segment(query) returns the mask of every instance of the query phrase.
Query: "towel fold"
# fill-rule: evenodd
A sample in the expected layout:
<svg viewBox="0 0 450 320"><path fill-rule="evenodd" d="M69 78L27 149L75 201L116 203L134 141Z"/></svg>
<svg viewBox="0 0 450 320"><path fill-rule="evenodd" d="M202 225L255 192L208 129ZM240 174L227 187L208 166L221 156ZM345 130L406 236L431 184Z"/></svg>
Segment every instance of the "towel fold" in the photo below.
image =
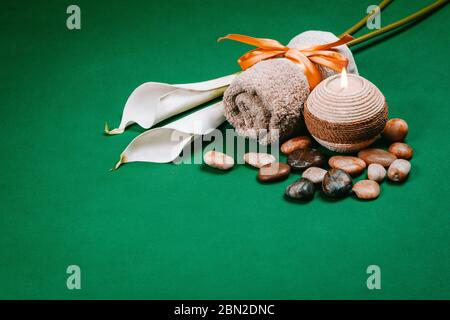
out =
<svg viewBox="0 0 450 320"><path fill-rule="evenodd" d="M308 82L300 66L283 57L260 62L243 72L233 80L224 94L225 117L235 128L240 135L256 139L262 144L269 144L277 140L284 140L305 128L302 115L303 105L310 91ZM338 39L335 35L329 32L317 31L305 31L294 38L289 42L288 47L304 47L332 42ZM358 74L357 68L351 52L347 46L343 45L335 49L349 59L348 72ZM333 70L325 67L319 66L323 79L337 73Z"/></svg>

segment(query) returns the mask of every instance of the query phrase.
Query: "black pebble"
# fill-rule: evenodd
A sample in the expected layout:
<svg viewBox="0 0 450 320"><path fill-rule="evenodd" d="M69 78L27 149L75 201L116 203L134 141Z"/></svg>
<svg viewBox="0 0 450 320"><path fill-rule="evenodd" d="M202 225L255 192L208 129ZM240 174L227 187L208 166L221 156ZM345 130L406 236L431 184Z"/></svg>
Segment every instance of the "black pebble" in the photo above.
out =
<svg viewBox="0 0 450 320"><path fill-rule="evenodd" d="M347 196L350 192L353 186L353 182L351 176L342 170L338 169L331 169L326 173L322 182L322 189L325 195L334 198L341 198Z"/></svg>
<svg viewBox="0 0 450 320"><path fill-rule="evenodd" d="M315 149L298 149L289 154L287 161L293 170L301 171L305 170L310 167L314 166L315 167L323 167L326 163L326 157L319 151Z"/></svg>
<svg viewBox="0 0 450 320"><path fill-rule="evenodd" d="M292 199L305 201L310 200L314 197L315 189L314 183L309 180L305 178L301 178L287 187L285 190L285 195L290 198Z"/></svg>

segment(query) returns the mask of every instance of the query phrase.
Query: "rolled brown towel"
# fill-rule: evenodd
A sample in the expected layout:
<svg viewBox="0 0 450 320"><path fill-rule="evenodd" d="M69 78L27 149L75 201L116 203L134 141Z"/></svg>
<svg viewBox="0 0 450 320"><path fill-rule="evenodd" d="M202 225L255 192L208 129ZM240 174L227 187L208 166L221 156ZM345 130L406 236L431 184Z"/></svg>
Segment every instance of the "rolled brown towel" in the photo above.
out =
<svg viewBox="0 0 450 320"><path fill-rule="evenodd" d="M260 62L243 72L234 79L224 94L225 117L235 128L238 134L244 136L256 139L262 144L269 144L276 140L283 140L304 128L303 115L302 116L303 105L310 91L308 82L300 66L283 57ZM307 31L295 37L287 46L292 47L304 47L317 44L322 44L335 41L339 39L331 33L319 31ZM339 46L338 51L349 59L348 72L357 74L357 68L350 50L345 46ZM324 79L336 73L336 72L328 68L318 67Z"/></svg>

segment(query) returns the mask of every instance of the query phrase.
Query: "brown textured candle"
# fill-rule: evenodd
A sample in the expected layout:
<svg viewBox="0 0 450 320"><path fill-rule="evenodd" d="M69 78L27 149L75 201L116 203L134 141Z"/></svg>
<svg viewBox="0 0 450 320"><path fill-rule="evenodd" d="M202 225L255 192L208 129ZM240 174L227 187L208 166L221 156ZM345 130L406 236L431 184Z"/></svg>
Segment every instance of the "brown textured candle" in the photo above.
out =
<svg viewBox="0 0 450 320"><path fill-rule="evenodd" d="M376 86L366 79L357 75L343 73L343 75L336 75L322 81L310 94L305 105L304 116L307 127L312 136L321 144L332 151L343 152L353 152L365 148L375 141L384 128L388 115L388 108L384 96Z"/></svg>

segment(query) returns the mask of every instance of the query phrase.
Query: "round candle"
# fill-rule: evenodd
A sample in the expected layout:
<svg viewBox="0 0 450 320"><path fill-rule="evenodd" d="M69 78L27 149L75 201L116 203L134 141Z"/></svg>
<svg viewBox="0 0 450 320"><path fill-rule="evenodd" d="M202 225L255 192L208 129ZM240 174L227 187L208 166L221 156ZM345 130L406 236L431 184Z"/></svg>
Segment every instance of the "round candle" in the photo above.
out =
<svg viewBox="0 0 450 320"><path fill-rule="evenodd" d="M313 137L321 144L331 150L341 152L353 152L366 147L372 143L382 131L387 120L388 108L384 96L374 84L360 76L343 72L341 75L336 75L323 80L310 94L305 105L304 117L307 127Z"/></svg>

